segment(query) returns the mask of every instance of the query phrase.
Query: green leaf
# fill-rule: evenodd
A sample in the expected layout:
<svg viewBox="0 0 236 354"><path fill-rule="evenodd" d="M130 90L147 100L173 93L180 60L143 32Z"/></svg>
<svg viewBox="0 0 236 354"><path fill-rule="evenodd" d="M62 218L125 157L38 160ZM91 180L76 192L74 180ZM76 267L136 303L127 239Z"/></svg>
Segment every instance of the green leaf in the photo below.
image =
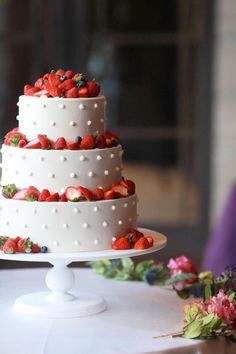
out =
<svg viewBox="0 0 236 354"><path fill-rule="evenodd" d="M10 137L11 146L17 147L20 140L20 136L16 134L17 135L14 135L11 139Z"/></svg>
<svg viewBox="0 0 236 354"><path fill-rule="evenodd" d="M212 295L211 284L207 284L205 287L204 292L204 300L205 300L209 299Z"/></svg>
<svg viewBox="0 0 236 354"><path fill-rule="evenodd" d="M235 292L233 292L229 294L228 297L229 301L232 302L235 300Z"/></svg>
<svg viewBox="0 0 236 354"><path fill-rule="evenodd" d="M186 326L184 328L184 337L189 339L198 338L201 334L203 324L202 323L202 319L195 319Z"/></svg>
<svg viewBox="0 0 236 354"><path fill-rule="evenodd" d="M17 188L15 184L10 184L3 186L2 191L3 196L7 198L11 198L16 194L17 190Z"/></svg>
<svg viewBox="0 0 236 354"><path fill-rule="evenodd" d="M134 271L134 263L132 259L130 258L122 258L121 261L122 267L123 265L123 270L126 272L130 273Z"/></svg>
<svg viewBox="0 0 236 354"><path fill-rule="evenodd" d="M166 282L167 285L173 284L177 282L189 279L194 279L194 278L198 279L197 278L196 274L190 273L182 273L172 278L167 279Z"/></svg>

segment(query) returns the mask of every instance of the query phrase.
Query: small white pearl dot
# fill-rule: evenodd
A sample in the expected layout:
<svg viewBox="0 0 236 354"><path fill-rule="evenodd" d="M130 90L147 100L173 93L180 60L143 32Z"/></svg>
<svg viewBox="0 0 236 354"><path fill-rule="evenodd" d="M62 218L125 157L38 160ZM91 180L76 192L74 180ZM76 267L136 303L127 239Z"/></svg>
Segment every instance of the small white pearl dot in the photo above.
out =
<svg viewBox="0 0 236 354"><path fill-rule="evenodd" d="M17 209L16 207L15 212L18 213L19 211L18 207Z"/></svg>
<svg viewBox="0 0 236 354"><path fill-rule="evenodd" d="M10 222L8 220L6 223L6 226L9 226L10 224Z"/></svg>
<svg viewBox="0 0 236 354"><path fill-rule="evenodd" d="M55 246L59 246L59 242L57 241L53 241L53 245Z"/></svg>
<svg viewBox="0 0 236 354"><path fill-rule="evenodd" d="M89 171L88 174L89 177L93 177L94 175L95 174L91 171Z"/></svg>
<svg viewBox="0 0 236 354"><path fill-rule="evenodd" d="M33 125L36 126L37 122L35 121L33 121Z"/></svg>
<svg viewBox="0 0 236 354"><path fill-rule="evenodd" d="M128 204L126 203L124 203L124 208L127 208L128 206Z"/></svg>
<svg viewBox="0 0 236 354"><path fill-rule="evenodd" d="M20 116L18 114L16 117L16 121L17 119L19 122Z"/></svg>
<svg viewBox="0 0 236 354"><path fill-rule="evenodd" d="M132 205L135 205L137 203L134 201L133 200Z"/></svg>
<svg viewBox="0 0 236 354"><path fill-rule="evenodd" d="M104 173L104 175L109 175L109 171L107 170L105 170Z"/></svg>
<svg viewBox="0 0 236 354"><path fill-rule="evenodd" d="M110 156L111 160L112 159L115 157L114 153L111 153Z"/></svg>
<svg viewBox="0 0 236 354"><path fill-rule="evenodd" d="M114 205L112 205L111 208L111 210L114 210L112 211L116 210L116 206Z"/></svg>
<svg viewBox="0 0 236 354"><path fill-rule="evenodd" d="M47 229L47 225L46 224L42 224L42 229Z"/></svg>
<svg viewBox="0 0 236 354"><path fill-rule="evenodd" d="M18 173L17 169L15 172L16 176ZM4 170L7 171L7 169Z"/></svg>
<svg viewBox="0 0 236 354"><path fill-rule="evenodd" d="M39 156L38 159L40 161L44 161L44 157L43 156Z"/></svg>
<svg viewBox="0 0 236 354"><path fill-rule="evenodd" d="M84 104L80 104L79 107L79 109L84 110L85 109L85 105Z"/></svg>
<svg viewBox="0 0 236 354"><path fill-rule="evenodd" d="M101 123L104 123L104 119L102 117L100 120Z"/></svg>
<svg viewBox="0 0 236 354"><path fill-rule="evenodd" d="M32 212L35 214L37 214L37 210L35 209L36 208L32 209Z"/></svg>
<svg viewBox="0 0 236 354"><path fill-rule="evenodd" d="M77 239L76 241L75 239L74 244L76 246L80 245L80 243Z"/></svg>
<svg viewBox="0 0 236 354"><path fill-rule="evenodd" d="M102 160L102 156L101 155L97 155L97 160Z"/></svg>
<svg viewBox="0 0 236 354"><path fill-rule="evenodd" d="M116 237L112 237L112 241L115 242L117 238Z"/></svg>
<svg viewBox="0 0 236 354"><path fill-rule="evenodd" d="M117 165L116 170L118 173L120 170L120 169Z"/></svg>
<svg viewBox="0 0 236 354"><path fill-rule="evenodd" d="M95 110L96 109L98 108L98 104L96 102L94 105Z"/></svg>
<svg viewBox="0 0 236 354"><path fill-rule="evenodd" d="M80 161L85 161L85 156L83 155L82 154L79 158Z"/></svg>
<svg viewBox="0 0 236 354"><path fill-rule="evenodd" d="M60 161L66 161L67 160L65 156L60 156Z"/></svg>
<svg viewBox="0 0 236 354"><path fill-rule="evenodd" d="M48 106L44 103L43 105L42 103L42 107L45 108Z"/></svg>
<svg viewBox="0 0 236 354"><path fill-rule="evenodd" d="M66 108L65 104L61 103L59 106L60 109L65 109Z"/></svg>
<svg viewBox="0 0 236 354"><path fill-rule="evenodd" d="M31 172L33 171L29 172L29 176L33 176L33 172Z"/></svg>
<svg viewBox="0 0 236 354"><path fill-rule="evenodd" d="M75 214L79 212L79 209L78 208L74 208L73 211Z"/></svg>
<svg viewBox="0 0 236 354"><path fill-rule="evenodd" d="M30 103L27 103L26 106L29 107L30 107Z"/></svg>
<svg viewBox="0 0 236 354"><path fill-rule="evenodd" d="M105 107L107 105L107 101L105 99L104 103Z"/></svg>
<svg viewBox="0 0 236 354"><path fill-rule="evenodd" d="M95 238L94 243L96 246L99 242L99 240L97 239L96 240Z"/></svg>
<svg viewBox="0 0 236 354"><path fill-rule="evenodd" d="M58 212L56 208L52 208L52 213L55 214Z"/></svg>
<svg viewBox="0 0 236 354"><path fill-rule="evenodd" d="M69 124L71 126L76 126L76 122L72 121L70 121Z"/></svg>
<svg viewBox="0 0 236 354"><path fill-rule="evenodd" d="M124 224L123 223L122 220L119 220L118 223L120 225Z"/></svg>
<svg viewBox="0 0 236 354"><path fill-rule="evenodd" d="M28 225L26 224L24 224L24 228L28 228Z"/></svg>
<svg viewBox="0 0 236 354"><path fill-rule="evenodd" d="M62 225L63 229L67 229L69 227L68 224L65 223Z"/></svg>
<svg viewBox="0 0 236 354"><path fill-rule="evenodd" d="M88 224L87 223L83 223L83 228L86 228L84 229L88 228Z"/></svg>
<svg viewBox="0 0 236 354"><path fill-rule="evenodd" d="M98 207L96 205L93 210L95 211L93 212L97 212L98 211Z"/></svg>
<svg viewBox="0 0 236 354"><path fill-rule="evenodd" d="M92 123L92 121L90 120L89 121L88 119L87 124L89 127Z"/></svg>
<svg viewBox="0 0 236 354"><path fill-rule="evenodd" d="M24 160L27 158L23 155L22 158Z"/></svg>
<svg viewBox="0 0 236 354"><path fill-rule="evenodd" d="M71 174L70 172L70 177L73 178L77 177L77 175L76 174L72 172Z"/></svg>
<svg viewBox="0 0 236 354"><path fill-rule="evenodd" d="M108 225L108 224L105 220L102 224L103 227L107 227Z"/></svg>
<svg viewBox="0 0 236 354"><path fill-rule="evenodd" d="M56 122L55 121L51 121L50 124L52 126L56 126Z"/></svg>
<svg viewBox="0 0 236 354"><path fill-rule="evenodd" d="M55 178L55 174L54 174L50 172L48 175L48 177L53 178Z"/></svg>

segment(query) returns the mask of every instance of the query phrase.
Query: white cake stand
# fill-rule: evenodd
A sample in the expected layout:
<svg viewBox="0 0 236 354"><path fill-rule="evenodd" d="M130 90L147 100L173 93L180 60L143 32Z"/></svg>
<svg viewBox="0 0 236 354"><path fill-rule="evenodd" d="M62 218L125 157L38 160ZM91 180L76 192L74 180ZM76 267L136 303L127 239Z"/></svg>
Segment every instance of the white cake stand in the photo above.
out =
<svg viewBox="0 0 236 354"><path fill-rule="evenodd" d="M93 261L105 259L113 259L138 256L158 251L166 246L167 238L163 235L157 232L148 229L138 228L145 234L151 234L154 239L154 246L148 249L142 250L124 250L120 251L112 250L108 250L92 252L62 253L54 254L56 253L22 254L8 254L0 253L0 259L19 261L40 262L47 262L53 265L46 275L46 284L50 291L44 292L31 293L20 297L16 299L14 306L15 311L21 314L47 318L66 318L87 316L101 312L106 309L106 302L101 296L94 294L80 292L75 294L68 291L74 286L74 274L71 268L66 267L72 262L77 261Z"/></svg>

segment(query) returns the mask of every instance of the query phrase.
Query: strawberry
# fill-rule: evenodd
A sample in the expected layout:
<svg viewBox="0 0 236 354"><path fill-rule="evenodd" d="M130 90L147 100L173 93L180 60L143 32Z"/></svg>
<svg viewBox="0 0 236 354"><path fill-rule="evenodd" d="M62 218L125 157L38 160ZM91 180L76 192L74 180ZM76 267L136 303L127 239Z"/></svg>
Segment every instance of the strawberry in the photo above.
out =
<svg viewBox="0 0 236 354"><path fill-rule="evenodd" d="M22 237L18 236L14 238L14 242L17 244L18 242L21 238Z"/></svg>
<svg viewBox="0 0 236 354"><path fill-rule="evenodd" d="M105 192L104 195L104 200L118 199L120 198L120 194L112 190L109 190Z"/></svg>
<svg viewBox="0 0 236 354"><path fill-rule="evenodd" d="M71 79L68 79L59 84L59 89L68 90L72 89L72 88L76 87L76 83L75 81Z"/></svg>
<svg viewBox="0 0 236 354"><path fill-rule="evenodd" d="M58 193L55 193L46 198L46 202L58 202L60 197Z"/></svg>
<svg viewBox="0 0 236 354"><path fill-rule="evenodd" d="M35 139L27 143L24 147L24 148L29 149L37 149L41 148L41 144L38 138Z"/></svg>
<svg viewBox="0 0 236 354"><path fill-rule="evenodd" d="M27 96L31 96L35 94L36 92L40 91L40 88L38 87L33 87L31 88L30 88L25 91L25 95Z"/></svg>
<svg viewBox="0 0 236 354"><path fill-rule="evenodd" d="M65 92L65 98L77 98L79 97L78 88L76 87L74 87L70 89Z"/></svg>
<svg viewBox="0 0 236 354"><path fill-rule="evenodd" d="M129 239L124 236L121 237L115 241L112 245L112 249L117 250L126 250L131 249L131 245Z"/></svg>
<svg viewBox="0 0 236 354"><path fill-rule="evenodd" d="M43 88L43 84L44 84L43 78L38 78L40 79L37 79L34 85L35 87L39 87L41 90Z"/></svg>
<svg viewBox="0 0 236 354"><path fill-rule="evenodd" d="M56 141L53 146L55 148L53 149L60 150L64 149L68 146L67 145L66 141L64 137L59 137Z"/></svg>
<svg viewBox="0 0 236 354"><path fill-rule="evenodd" d="M88 88L86 87L81 87L78 89L79 97L82 98L88 97Z"/></svg>
<svg viewBox="0 0 236 354"><path fill-rule="evenodd" d="M32 241L31 243L30 238L22 238L17 242L17 246L16 248L17 252L24 253L31 253Z"/></svg>
<svg viewBox="0 0 236 354"><path fill-rule="evenodd" d="M68 70L65 72L65 76L69 79L72 79L74 75L74 73L72 71Z"/></svg>
<svg viewBox="0 0 236 354"><path fill-rule="evenodd" d="M25 147L27 143L25 140L21 139L18 144L18 147L21 148Z"/></svg>
<svg viewBox="0 0 236 354"><path fill-rule="evenodd" d="M63 69L59 69L56 71L56 75L63 76L65 75L65 71Z"/></svg>
<svg viewBox="0 0 236 354"><path fill-rule="evenodd" d="M47 137L47 136L42 134L38 134L38 137L37 135L39 142L40 140L41 148L44 149L50 149L51 147L51 142Z"/></svg>
<svg viewBox="0 0 236 354"><path fill-rule="evenodd" d="M118 141L119 141L119 137L118 137L117 133L113 132L111 132L107 130L105 136L106 134L106 138L113 138L117 140Z"/></svg>
<svg viewBox="0 0 236 354"><path fill-rule="evenodd" d="M30 201L34 201L38 200L40 192L39 194L39 192L36 187L32 186L29 186L27 189L25 197L25 200Z"/></svg>
<svg viewBox="0 0 236 354"><path fill-rule="evenodd" d="M133 245L142 237L144 237L144 234L136 229L132 228L129 231L128 236Z"/></svg>
<svg viewBox="0 0 236 354"><path fill-rule="evenodd" d="M11 238L7 240L4 244L2 249L4 253L11 254L12 254L16 253L17 247L16 243L15 243L14 239L11 239Z"/></svg>
<svg viewBox="0 0 236 354"><path fill-rule="evenodd" d="M68 201L77 202L83 200L84 200L84 196L82 195L81 190L80 190L76 187L71 186L66 188L65 195Z"/></svg>
<svg viewBox="0 0 236 354"><path fill-rule="evenodd" d="M78 150L79 148L79 144L76 140L75 142L67 143L67 149L72 150Z"/></svg>
<svg viewBox="0 0 236 354"><path fill-rule="evenodd" d="M15 184L9 184L2 187L2 195L6 198L12 198L17 192L17 188Z"/></svg>
<svg viewBox="0 0 236 354"><path fill-rule="evenodd" d="M37 244L32 244L31 248L31 252L34 253L40 253L41 251L41 247Z"/></svg>
<svg viewBox="0 0 236 354"><path fill-rule="evenodd" d="M62 95L62 90L58 87L51 87L48 91L49 95L53 97L61 97Z"/></svg>
<svg viewBox="0 0 236 354"><path fill-rule="evenodd" d="M94 97L99 95L100 91L100 85L93 80L93 81L87 83L87 85L88 93L89 97Z"/></svg>
<svg viewBox="0 0 236 354"><path fill-rule="evenodd" d="M49 73L47 73L43 75L43 80L48 80L49 76Z"/></svg>
<svg viewBox="0 0 236 354"><path fill-rule="evenodd" d="M102 134L100 134L96 139L96 146L94 147L98 148L103 149L101 148L106 148L106 140L104 135Z"/></svg>
<svg viewBox="0 0 236 354"><path fill-rule="evenodd" d="M48 96L49 96L49 94L47 90L43 89L33 94L33 96L39 97L43 95Z"/></svg>
<svg viewBox="0 0 236 354"><path fill-rule="evenodd" d="M154 243L154 241L153 236L149 235L147 235L146 238L149 244L149 247L152 247Z"/></svg>
<svg viewBox="0 0 236 354"><path fill-rule="evenodd" d="M4 236L0 236L0 250L2 250L5 243L9 238L9 237Z"/></svg>
<svg viewBox="0 0 236 354"><path fill-rule="evenodd" d="M66 197L65 193L64 193L60 196L59 201L60 202L67 202L68 200Z"/></svg>
<svg viewBox="0 0 236 354"><path fill-rule="evenodd" d="M128 189L120 184L116 184L118 185L114 185L112 188L113 191L120 194L121 197L126 197L130 194L128 194Z"/></svg>
<svg viewBox="0 0 236 354"><path fill-rule="evenodd" d="M135 193L135 183L133 181L129 180L122 180L120 183L120 185L125 186L123 187L127 188L128 194L131 195Z"/></svg>
<svg viewBox="0 0 236 354"><path fill-rule="evenodd" d="M144 237L139 238L137 241L136 241L134 245L134 249L139 250L141 250L149 248L149 244L148 240Z"/></svg>
<svg viewBox="0 0 236 354"><path fill-rule="evenodd" d="M48 189L43 189L40 193L38 198L38 202L39 201L41 202L46 201L47 198L50 197L50 193Z"/></svg>
<svg viewBox="0 0 236 354"><path fill-rule="evenodd" d="M84 195L84 197L87 201L91 201L95 199L93 193L89 190L88 189L81 186L78 186L77 188L80 192L83 197Z"/></svg>
<svg viewBox="0 0 236 354"><path fill-rule="evenodd" d="M12 199L17 200L25 200L25 197L27 192L27 188L25 188L20 190L15 194L14 195Z"/></svg>
<svg viewBox="0 0 236 354"><path fill-rule="evenodd" d="M106 138L106 143L107 147L113 147L117 146L119 142L114 138L112 137L108 137L110 138Z"/></svg>
<svg viewBox="0 0 236 354"><path fill-rule="evenodd" d="M93 194L95 200L103 200L104 198L104 191L100 188L96 188L91 191Z"/></svg>
<svg viewBox="0 0 236 354"><path fill-rule="evenodd" d="M87 135L83 137L80 143L80 148L83 149L93 149L95 146L95 140L93 136L91 135Z"/></svg>
<svg viewBox="0 0 236 354"><path fill-rule="evenodd" d="M58 87L56 86L60 85L61 81L60 82L60 77L54 73L50 73L48 77L48 82L51 87Z"/></svg>
<svg viewBox="0 0 236 354"><path fill-rule="evenodd" d="M27 83L24 87L24 95L26 95L26 93L30 88L31 90L32 86L28 84Z"/></svg>

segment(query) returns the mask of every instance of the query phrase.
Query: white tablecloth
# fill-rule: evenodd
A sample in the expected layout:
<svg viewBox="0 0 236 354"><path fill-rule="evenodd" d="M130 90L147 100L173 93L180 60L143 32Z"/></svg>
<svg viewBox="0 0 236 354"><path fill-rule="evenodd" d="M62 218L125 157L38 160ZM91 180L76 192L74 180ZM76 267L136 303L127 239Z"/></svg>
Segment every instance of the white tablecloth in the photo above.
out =
<svg viewBox="0 0 236 354"><path fill-rule="evenodd" d="M72 292L81 290L102 295L106 300L108 307L105 312L88 317L65 319L43 319L23 316L15 313L12 306L16 297L31 292L46 290L46 286L44 282L45 276L48 270L44 268L38 269L10 270L0 270L0 354L131 354L158 353L173 354L208 354L212 353L223 354L231 354L236 353L236 344L227 343L224 339L220 340L214 340L206 342L179 338L166 338L155 340L151 338L156 335L167 333L181 329L182 325L182 309L184 301L178 298L172 291L155 286L151 286L140 282L126 282L104 279L100 276L93 274L91 270L74 268L76 282Z"/></svg>

